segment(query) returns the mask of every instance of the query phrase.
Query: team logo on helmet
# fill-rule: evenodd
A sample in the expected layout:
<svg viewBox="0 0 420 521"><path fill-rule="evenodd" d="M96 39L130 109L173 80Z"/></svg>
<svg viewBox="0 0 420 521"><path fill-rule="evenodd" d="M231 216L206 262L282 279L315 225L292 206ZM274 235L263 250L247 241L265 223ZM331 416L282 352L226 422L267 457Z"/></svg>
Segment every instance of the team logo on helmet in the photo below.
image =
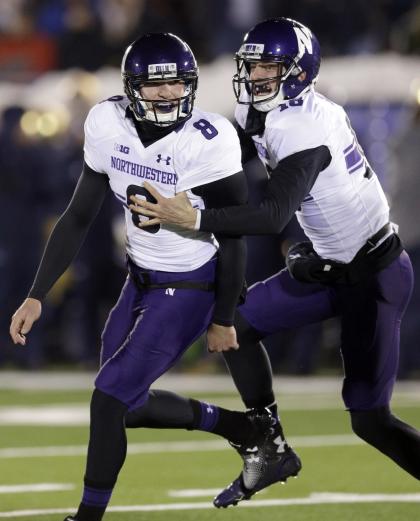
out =
<svg viewBox="0 0 420 521"><path fill-rule="evenodd" d="M299 48L299 56L303 56L305 52L312 54L313 52L312 37L312 33L307 27L301 26L299 27L293 27L294 31L296 35Z"/></svg>

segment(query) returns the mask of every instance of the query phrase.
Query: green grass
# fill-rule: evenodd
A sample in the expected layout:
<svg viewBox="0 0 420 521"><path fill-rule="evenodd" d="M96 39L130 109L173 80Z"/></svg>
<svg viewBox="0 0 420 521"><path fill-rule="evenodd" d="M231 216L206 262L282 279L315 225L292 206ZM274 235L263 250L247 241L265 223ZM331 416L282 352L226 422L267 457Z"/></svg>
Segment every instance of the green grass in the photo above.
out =
<svg viewBox="0 0 420 521"><path fill-rule="evenodd" d="M286 486L275 485L258 495L256 499L304 498L315 493L403 494L420 492L418 482L372 448L362 444L327 447L303 447L297 449L305 467L297 480L289 480ZM110 505L147 505L151 504L209 502L212 498L173 498L168 495L168 490L198 488L221 488L239 473L240 461L235 452L229 449L219 451L142 454L129 454ZM420 505L416 503L342 503L330 504L245 508L171 511L163 512L110 512L105 516L105 521L222 521L259 521L283 519L289 521L379 521L403 521L420 519ZM0 494L0 513L16 510L33 509L70 508L70 514L79 502L85 462L84 456L54 457L0 458L0 486L35 483L71 483L76 487L72 490L59 492ZM300 410L292 410L290 403L297 403L294 396L281 415L289 437L319 435L350 434L348 414L337 406L317 410L310 408L311 396L307 395L301 398ZM89 427L21 426L2 425L0 429L0 448L69 445L86 445ZM58 391L0 391L0 407L21 406L27 407L56 404L87 404L91 393L84 391L70 392ZM168 441L207 440L216 438L208 434L184 431L139 429L128 433L130 443ZM403 419L420 427L420 407L410 404L396 408L396 413ZM212 393L204 397L215 402L240 407L235 396ZM36 521L63 520L64 514L16 517L22 521ZM303 408L308 401L308 410ZM282 402L288 404L286 396Z"/></svg>

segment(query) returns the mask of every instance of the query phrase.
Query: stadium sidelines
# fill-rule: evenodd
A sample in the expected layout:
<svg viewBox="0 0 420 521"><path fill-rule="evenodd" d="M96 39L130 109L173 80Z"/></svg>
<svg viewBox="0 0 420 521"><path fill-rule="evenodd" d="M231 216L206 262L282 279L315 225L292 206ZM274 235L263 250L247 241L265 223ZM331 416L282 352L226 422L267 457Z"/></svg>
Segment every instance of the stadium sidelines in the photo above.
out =
<svg viewBox="0 0 420 521"><path fill-rule="evenodd" d="M225 440L204 440L202 441L153 442L133 443L128 445L128 454L158 453L179 452L202 452L226 450L232 450ZM82 456L86 456L86 445L79 445L75 446L58 446L4 448L0 449L0 459L51 457ZM289 438L291 445L295 447L307 447L340 446L359 445L364 443L362 440L351 434L344 434L342 435L326 435L304 436L297 436Z"/></svg>
<svg viewBox="0 0 420 521"><path fill-rule="evenodd" d="M92 372L44 371L37 371L29 372L0 370L0 390L67 390L71 391L92 390L96 374ZM177 392L237 392L230 376L226 374L195 374L172 372L164 375L153 384L155 388L169 388ZM341 377L279 377L275 376L273 380L274 386L282 392L297 394L311 394L318 392L330 392L340 391L341 383Z"/></svg>
<svg viewBox="0 0 420 521"><path fill-rule="evenodd" d="M0 406L0 426L85 426L89 425L89 403L64 403L58 404L50 404L27 406ZM316 411L333 410L344 411L344 406L338 397L323 395L311 395L311 399L300 396L281 395L281 411ZM403 407L419 406L419 399L417 395L414 399L409 396L400 394L393 402L394 406ZM242 408L237 397L221 398L207 401L229 408Z"/></svg>
<svg viewBox="0 0 420 521"><path fill-rule="evenodd" d="M0 407L0 425L44 425L48 424L67 425L88 425L89 417L88 396L78 395L83 402L78 399L76 403L71 403L66 400L60 403L49 404L47 394L51 391L77 393L91 392L94 385L95 373L84 372L74 373L59 371L50 372L42 371L28 372L0 370L0 391L8 391L12 393L10 403L3 401ZM337 376L290 377L274 376L273 385L281 410L316 410L335 409L344 410L344 405L341 399L342 378ZM152 387L171 390L177 393L205 397L211 401L221 400L220 405L230 408L237 408L240 403L239 396L230 376L225 374L196 374L173 372L162 376ZM420 382L413 380L397 382L393 394L393 406L404 407L419 406ZM44 396L45 402L24 406L13 403L13 392L23 393L32 392L48 393ZM219 398L220 393L230 397Z"/></svg>
<svg viewBox="0 0 420 521"><path fill-rule="evenodd" d="M310 505L342 504L363 503L420 503L420 494L363 494L331 493L326 492L322 493L314 493L307 497L299 498L256 500L248 502L241 502L237 508L251 508ZM124 513L125 512L147 512L170 511L195 510L203 510L212 509L215 507L209 502L194 502L190 503L155 504L145 505L119 506L112 506L108 508L108 512ZM15 518L27 516L37 516L44 515L65 514L72 511L74 508L60 508L56 509L20 510L5 512L0 512L0 518Z"/></svg>
<svg viewBox="0 0 420 521"><path fill-rule="evenodd" d="M33 391L52 390L67 390L71 391L92 390L96 373L90 372L82 372L78 373L65 371L37 371L29 372L0 370L0 390L29 390ZM215 375L174 372L166 374L156 381L153 387L158 388L167 388L181 393L186 392L212 393L227 392L237 393L230 376L226 374L219 374ZM298 395L312 395L318 393L340 395L342 382L342 376L324 377L317 376L311 377L292 377L274 376L273 383L276 392ZM397 382L395 389L396 394L402 392L418 398L420 391L420 381L413 380Z"/></svg>

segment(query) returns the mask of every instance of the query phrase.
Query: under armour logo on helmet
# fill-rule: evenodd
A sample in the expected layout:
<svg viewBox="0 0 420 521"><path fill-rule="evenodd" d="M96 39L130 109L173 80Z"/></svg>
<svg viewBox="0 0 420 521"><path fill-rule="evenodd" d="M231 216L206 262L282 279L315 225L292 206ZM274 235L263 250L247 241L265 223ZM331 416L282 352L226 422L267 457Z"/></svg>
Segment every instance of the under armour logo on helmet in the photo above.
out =
<svg viewBox="0 0 420 521"><path fill-rule="evenodd" d="M166 165L169 165L170 163L171 157L169 156L165 157L167 158L162 158L162 154L158 154L156 161L159 163L162 161L165 161Z"/></svg>

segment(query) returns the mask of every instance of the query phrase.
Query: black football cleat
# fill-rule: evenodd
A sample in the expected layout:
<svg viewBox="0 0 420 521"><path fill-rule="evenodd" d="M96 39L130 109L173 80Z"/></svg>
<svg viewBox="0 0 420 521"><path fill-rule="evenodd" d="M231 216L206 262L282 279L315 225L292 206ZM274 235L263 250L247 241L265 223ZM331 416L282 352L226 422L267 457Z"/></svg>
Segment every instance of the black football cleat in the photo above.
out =
<svg viewBox="0 0 420 521"><path fill-rule="evenodd" d="M248 413L250 419L259 429L260 434L255 438L255 446L248 448L231 444L238 452L244 463L242 472L235 480L217 495L213 502L218 509L236 505L241 501L250 499L255 493L277 482L285 483L290 476L296 477L302 466L298 456L281 437L279 424L271 415L270 411L257 412L253 410Z"/></svg>
<svg viewBox="0 0 420 521"><path fill-rule="evenodd" d="M216 508L226 508L230 506L235 506L241 501L250 499L253 493L243 485L242 474L224 489L214 498L213 503Z"/></svg>

